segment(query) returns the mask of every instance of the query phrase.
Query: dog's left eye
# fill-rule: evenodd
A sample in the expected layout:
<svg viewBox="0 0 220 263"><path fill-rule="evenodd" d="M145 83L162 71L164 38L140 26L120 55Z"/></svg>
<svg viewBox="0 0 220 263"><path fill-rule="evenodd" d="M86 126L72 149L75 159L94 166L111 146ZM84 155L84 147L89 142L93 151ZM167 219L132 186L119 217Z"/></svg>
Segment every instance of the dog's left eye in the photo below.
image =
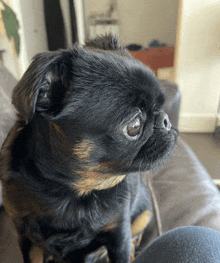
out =
<svg viewBox="0 0 220 263"><path fill-rule="evenodd" d="M124 135L129 139L131 140L135 140L140 136L142 129L142 121L140 116L139 116L135 117L135 118L131 120L131 122L124 126L123 131Z"/></svg>

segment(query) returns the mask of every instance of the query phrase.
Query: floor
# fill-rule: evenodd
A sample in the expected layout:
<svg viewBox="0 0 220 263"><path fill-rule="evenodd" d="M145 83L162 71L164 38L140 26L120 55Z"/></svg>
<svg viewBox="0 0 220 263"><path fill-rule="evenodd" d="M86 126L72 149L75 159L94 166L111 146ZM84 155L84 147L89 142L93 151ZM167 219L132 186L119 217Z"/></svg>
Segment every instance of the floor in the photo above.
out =
<svg viewBox="0 0 220 263"><path fill-rule="evenodd" d="M179 136L190 146L202 163L214 180L215 179L220 179L220 139L215 138L213 134L186 134L184 133ZM18 247L17 236L11 221L4 209L0 207L0 263L22 263L21 255Z"/></svg>
<svg viewBox="0 0 220 263"><path fill-rule="evenodd" d="M220 139L215 137L214 134L201 134L181 133L180 136L191 148L195 153L203 165L209 173L212 178L215 179L220 179Z"/></svg>

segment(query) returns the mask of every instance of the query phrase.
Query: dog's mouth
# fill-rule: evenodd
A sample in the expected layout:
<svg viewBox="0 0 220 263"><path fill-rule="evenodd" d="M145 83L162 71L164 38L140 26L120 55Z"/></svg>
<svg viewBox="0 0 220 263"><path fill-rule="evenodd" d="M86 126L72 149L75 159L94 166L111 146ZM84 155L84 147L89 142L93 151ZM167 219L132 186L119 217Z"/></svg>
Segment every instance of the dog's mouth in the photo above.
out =
<svg viewBox="0 0 220 263"><path fill-rule="evenodd" d="M178 131L174 128L170 128L172 129L168 132L164 132L160 130L162 129L154 129L153 133L146 143L142 146L135 159L133 163L139 171L154 170L158 168L164 164L167 160L171 158L174 152L174 150L176 142L178 135Z"/></svg>

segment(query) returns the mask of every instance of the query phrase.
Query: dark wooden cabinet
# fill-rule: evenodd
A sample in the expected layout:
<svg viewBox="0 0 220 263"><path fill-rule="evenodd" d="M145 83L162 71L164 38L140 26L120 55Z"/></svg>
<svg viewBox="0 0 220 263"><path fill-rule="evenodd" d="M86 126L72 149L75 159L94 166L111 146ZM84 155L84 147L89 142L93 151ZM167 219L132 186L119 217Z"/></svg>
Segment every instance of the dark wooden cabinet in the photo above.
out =
<svg viewBox="0 0 220 263"><path fill-rule="evenodd" d="M157 70L160 68L162 68L173 67L174 61L174 57L175 47L152 47L145 51L130 51L131 55L142 62L148 66L157 74Z"/></svg>

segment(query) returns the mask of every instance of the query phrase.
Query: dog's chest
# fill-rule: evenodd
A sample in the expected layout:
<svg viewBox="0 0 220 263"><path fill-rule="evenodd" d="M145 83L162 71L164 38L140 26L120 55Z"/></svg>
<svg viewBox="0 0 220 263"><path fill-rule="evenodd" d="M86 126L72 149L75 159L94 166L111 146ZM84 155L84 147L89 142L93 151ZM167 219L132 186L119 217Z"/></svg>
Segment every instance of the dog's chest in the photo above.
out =
<svg viewBox="0 0 220 263"><path fill-rule="evenodd" d="M110 202L97 200L90 196L90 202L78 205L69 203L64 210L48 220L43 219L40 224L42 223L41 227L44 237L44 239L50 248L49 250L52 251L58 246L62 252L67 250L72 252L77 251L81 251L81 253L86 253L94 250L104 244L109 233L116 230L120 225L120 218L126 204L121 204L116 202L114 206L110 206Z"/></svg>
<svg viewBox="0 0 220 263"><path fill-rule="evenodd" d="M92 239L97 236L101 236L106 233L111 232L120 227L120 223L127 218L129 222L137 213L141 213L142 208L138 208L140 205L135 205L137 209L133 209L133 203L137 203L137 197L141 195L141 193L137 194L136 187L133 186L132 195L131 194L128 185L129 175L121 184L113 188L101 191L95 191L90 194L89 195L77 198L73 197L66 200L57 199L57 204L54 208L51 214L52 224L48 223L55 229L57 229L61 232L66 232L93 240ZM141 207L144 207L143 202L141 202ZM145 200L145 195L141 199Z"/></svg>
<svg viewBox="0 0 220 263"><path fill-rule="evenodd" d="M69 201L69 204L66 204L66 208L60 211L56 216L54 220L55 224L58 225L58 228L66 228L71 229L72 232L77 231L82 233L86 233L93 236L103 231L107 231L111 229L116 225L119 218L123 214L126 207L129 207L129 203L126 199L122 200L116 197L111 195L107 198L98 198L91 195L83 201L73 202Z"/></svg>

